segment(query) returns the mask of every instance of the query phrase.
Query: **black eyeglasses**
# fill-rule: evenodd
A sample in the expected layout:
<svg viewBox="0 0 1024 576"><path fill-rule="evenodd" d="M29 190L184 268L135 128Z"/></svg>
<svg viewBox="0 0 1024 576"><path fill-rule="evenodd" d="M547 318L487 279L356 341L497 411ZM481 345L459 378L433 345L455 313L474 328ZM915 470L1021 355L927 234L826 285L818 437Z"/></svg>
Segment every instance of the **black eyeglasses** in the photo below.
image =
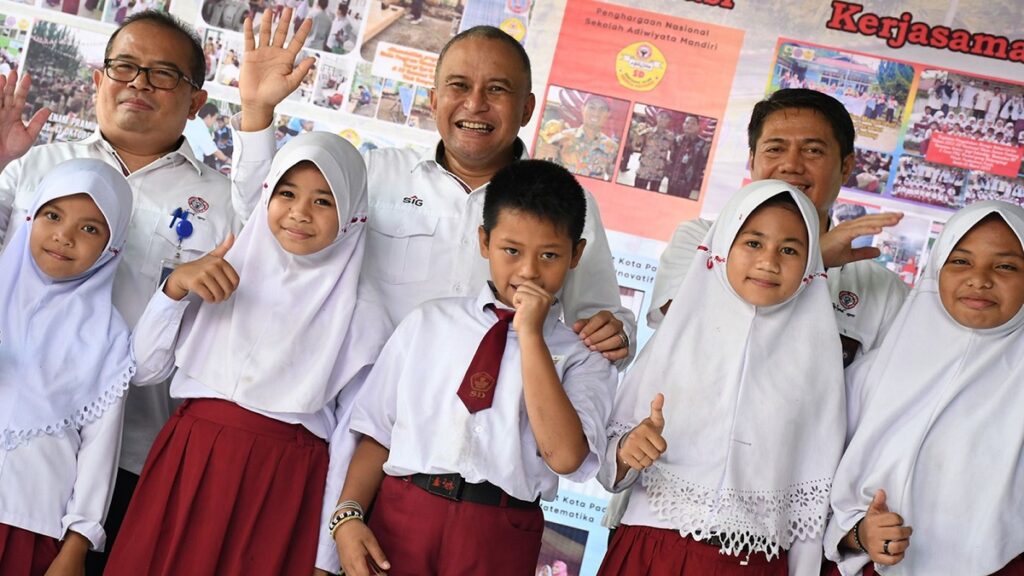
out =
<svg viewBox="0 0 1024 576"><path fill-rule="evenodd" d="M173 91L183 80L196 89L201 90L200 86L190 78L177 69L162 67L142 67L127 61L115 59L106 59L103 64L106 77L119 82L130 82L136 79L140 73L144 72L148 83L156 89Z"/></svg>

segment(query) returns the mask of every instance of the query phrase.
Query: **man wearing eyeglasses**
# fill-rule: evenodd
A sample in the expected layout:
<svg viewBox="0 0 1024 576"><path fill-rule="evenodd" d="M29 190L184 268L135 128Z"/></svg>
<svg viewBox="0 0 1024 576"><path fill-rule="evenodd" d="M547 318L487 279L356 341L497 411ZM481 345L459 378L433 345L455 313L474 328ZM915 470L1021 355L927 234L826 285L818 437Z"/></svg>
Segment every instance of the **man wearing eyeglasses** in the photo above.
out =
<svg viewBox="0 0 1024 576"><path fill-rule="evenodd" d="M13 237L14 230L25 222L37 184L56 164L74 158L98 158L123 171L134 192L134 209L122 262L115 278L114 303L129 324L135 325L161 278L162 272L178 263L204 256L238 226L247 213L237 213L229 180L196 158L182 133L187 120L193 118L208 97L201 87L205 74L205 60L201 44L190 29L165 13L145 11L131 17L108 39L103 68L93 71L96 94L97 132L80 142L47 144L31 148L50 112L41 110L26 124L20 119L31 81L26 75L19 84L15 72L0 83L0 170L0 241ZM119 470L112 504L107 519L105 549L109 550L153 439L171 412L166 386L133 388L127 399ZM95 522L74 522L68 534L89 536L69 539L64 545L96 549L105 533ZM181 217L171 219L178 209L192 226L191 234L178 234ZM90 557L88 573L99 574L104 560Z"/></svg>

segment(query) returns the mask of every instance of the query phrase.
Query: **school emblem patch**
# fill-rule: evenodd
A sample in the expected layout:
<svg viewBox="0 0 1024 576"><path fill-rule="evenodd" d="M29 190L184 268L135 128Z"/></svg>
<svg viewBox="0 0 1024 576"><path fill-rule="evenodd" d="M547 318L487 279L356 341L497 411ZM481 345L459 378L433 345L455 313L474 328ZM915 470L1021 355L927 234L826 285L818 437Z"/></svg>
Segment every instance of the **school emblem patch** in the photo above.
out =
<svg viewBox="0 0 1024 576"><path fill-rule="evenodd" d="M477 372L470 377L470 388L471 386L470 396L477 398L484 398L486 394L490 391L494 384L494 380L492 376L484 372Z"/></svg>
<svg viewBox="0 0 1024 576"><path fill-rule="evenodd" d="M196 214L200 214L206 212L209 208L209 203L199 196L193 196L188 199L188 205L191 211Z"/></svg>
<svg viewBox="0 0 1024 576"><path fill-rule="evenodd" d="M852 309L858 305L859 301L859 297L855 293L848 291L841 291L839 294L839 304L846 310Z"/></svg>

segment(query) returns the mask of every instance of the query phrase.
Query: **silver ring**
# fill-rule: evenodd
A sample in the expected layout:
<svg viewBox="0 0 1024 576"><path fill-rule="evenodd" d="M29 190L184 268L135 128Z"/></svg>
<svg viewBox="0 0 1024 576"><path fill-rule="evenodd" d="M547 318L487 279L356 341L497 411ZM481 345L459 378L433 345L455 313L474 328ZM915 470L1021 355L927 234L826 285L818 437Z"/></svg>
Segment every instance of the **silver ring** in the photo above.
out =
<svg viewBox="0 0 1024 576"><path fill-rule="evenodd" d="M883 545L883 553L886 555L891 555L890 551L889 550L889 546L892 541L890 540L884 540Z"/></svg>
<svg viewBox="0 0 1024 576"><path fill-rule="evenodd" d="M626 332L620 332L618 335L620 339L621 343L621 348L628 348L629 344L629 340L625 333Z"/></svg>

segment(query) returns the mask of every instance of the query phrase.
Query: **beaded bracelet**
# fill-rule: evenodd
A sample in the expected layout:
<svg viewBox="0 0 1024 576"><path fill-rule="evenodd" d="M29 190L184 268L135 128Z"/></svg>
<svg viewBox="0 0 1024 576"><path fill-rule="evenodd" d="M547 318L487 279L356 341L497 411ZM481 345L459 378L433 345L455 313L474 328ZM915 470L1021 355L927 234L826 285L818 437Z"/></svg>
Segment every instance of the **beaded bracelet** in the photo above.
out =
<svg viewBox="0 0 1024 576"><path fill-rule="evenodd" d="M859 527L864 518L865 517L861 517L855 524L853 528L853 533L855 541L859 549L864 553L868 553L862 543L859 537Z"/></svg>
<svg viewBox="0 0 1024 576"><path fill-rule="evenodd" d="M347 508L357 510L361 514L365 514L365 513L360 503L354 500L348 500L338 503L331 515L335 514L341 510Z"/></svg>
<svg viewBox="0 0 1024 576"><path fill-rule="evenodd" d="M330 522L328 527L330 536L333 538L336 530L342 524L349 520L358 518L359 519L363 519L363 515L359 510L352 509L335 514Z"/></svg>

